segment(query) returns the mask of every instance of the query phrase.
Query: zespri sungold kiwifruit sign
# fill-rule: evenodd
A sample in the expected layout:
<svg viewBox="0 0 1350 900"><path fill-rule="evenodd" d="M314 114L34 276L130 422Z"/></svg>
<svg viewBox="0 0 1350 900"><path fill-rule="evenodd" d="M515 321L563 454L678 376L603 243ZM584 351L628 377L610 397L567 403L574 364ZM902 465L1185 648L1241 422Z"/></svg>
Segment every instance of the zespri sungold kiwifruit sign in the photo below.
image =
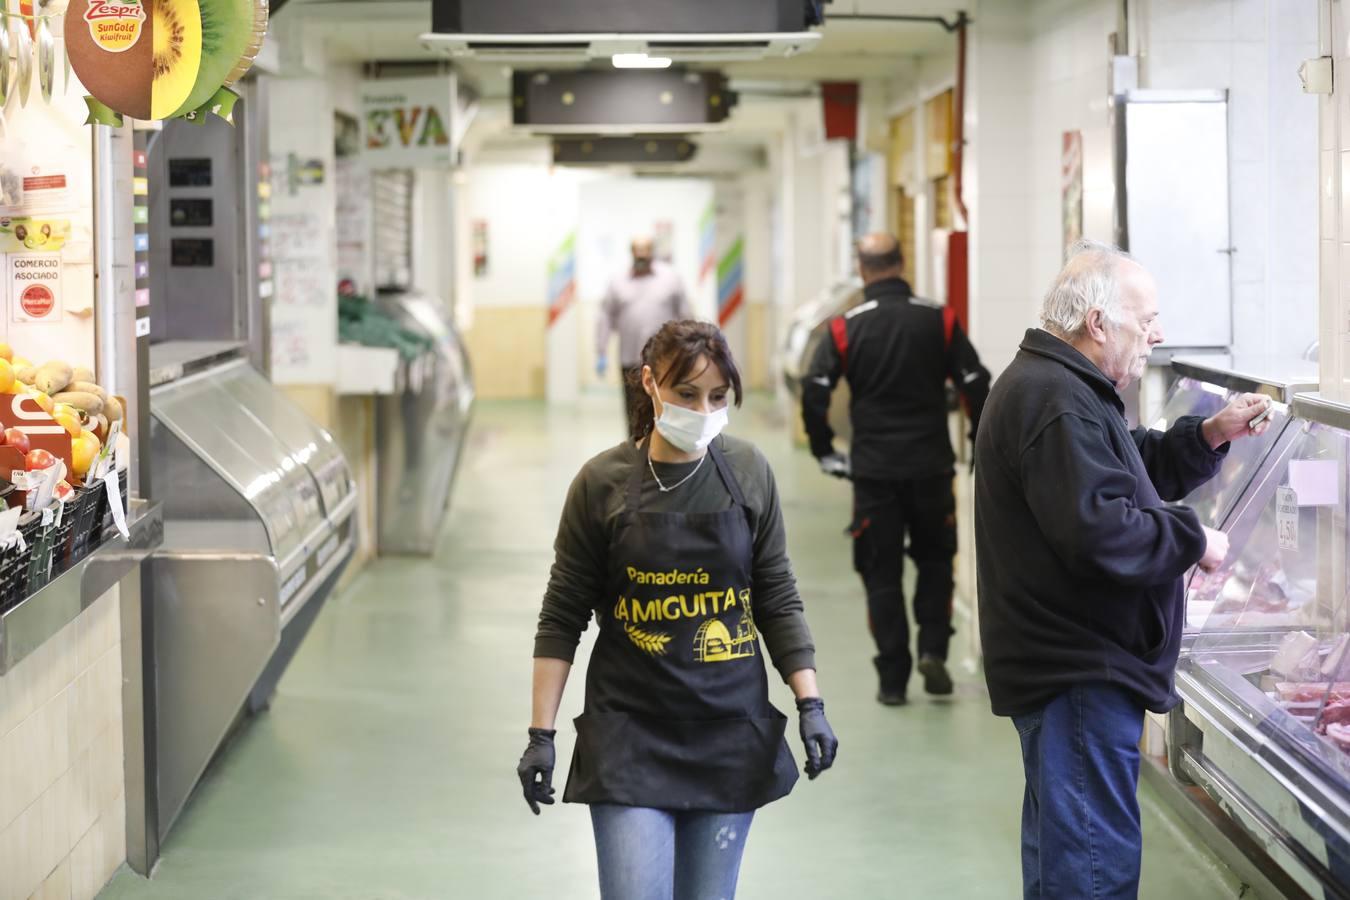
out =
<svg viewBox="0 0 1350 900"><path fill-rule="evenodd" d="M227 118L236 96L228 90L251 66L266 33L269 0L72 0L66 13L65 40L72 67L90 94L91 121L114 123L121 114L144 120L184 117L197 120L210 111Z"/></svg>

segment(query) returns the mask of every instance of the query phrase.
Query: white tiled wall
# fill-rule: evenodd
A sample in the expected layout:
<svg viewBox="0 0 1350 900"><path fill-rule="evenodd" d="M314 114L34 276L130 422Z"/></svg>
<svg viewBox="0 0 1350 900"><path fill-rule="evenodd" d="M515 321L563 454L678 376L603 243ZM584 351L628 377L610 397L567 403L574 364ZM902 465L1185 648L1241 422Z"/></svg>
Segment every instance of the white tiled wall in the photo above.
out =
<svg viewBox="0 0 1350 900"><path fill-rule="evenodd" d="M998 4L982 4L974 31L968 128L972 133L967 175L972 209L972 330L982 355L996 373L1010 360L1062 258L1061 143L1064 131L1080 130L1084 139L1084 226L1087 237L1111 240L1114 197L1109 131L1107 38L1116 28L1116 4L1110 0L1032 0L1022 12L999 19ZM1135 25L1142 87L1158 89L1230 89L1231 186L1234 256L1235 349L1254 353L1300 355L1317 335L1317 102L1301 92L1296 70L1317 51L1317 0L1151 0Z"/></svg>
<svg viewBox="0 0 1350 900"><path fill-rule="evenodd" d="M121 634L118 596L115 589L95 603L75 621L0 679L0 900L54 899L92 900L125 858L125 804L123 767Z"/></svg>
<svg viewBox="0 0 1350 900"><path fill-rule="evenodd" d="M1350 180L1350 87L1343 82L1350 69L1350 20L1343 2L1321 1L1322 12L1319 48L1322 53L1333 57L1335 70L1335 95L1322 99L1320 125L1321 173L1320 259L1321 363L1323 392L1343 401L1350 400L1350 366L1350 279L1345 278L1350 269L1350 197L1346 194Z"/></svg>

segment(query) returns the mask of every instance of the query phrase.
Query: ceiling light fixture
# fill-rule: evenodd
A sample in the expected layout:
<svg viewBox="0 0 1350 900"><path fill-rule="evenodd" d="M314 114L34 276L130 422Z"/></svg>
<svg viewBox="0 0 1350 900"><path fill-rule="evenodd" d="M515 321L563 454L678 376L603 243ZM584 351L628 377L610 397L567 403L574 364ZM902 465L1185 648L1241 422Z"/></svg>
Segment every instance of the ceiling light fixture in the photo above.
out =
<svg viewBox="0 0 1350 900"><path fill-rule="evenodd" d="M612 55L612 63L615 68L626 69L662 69L669 68L672 64L672 59L667 57L653 57L644 52L618 53Z"/></svg>

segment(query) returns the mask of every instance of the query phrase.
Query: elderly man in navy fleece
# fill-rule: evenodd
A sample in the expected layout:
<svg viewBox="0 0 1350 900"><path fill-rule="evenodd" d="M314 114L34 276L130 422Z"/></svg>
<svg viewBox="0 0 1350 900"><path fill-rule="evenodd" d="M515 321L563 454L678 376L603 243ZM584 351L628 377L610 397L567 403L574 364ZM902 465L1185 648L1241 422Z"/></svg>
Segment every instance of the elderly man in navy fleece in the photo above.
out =
<svg viewBox="0 0 1350 900"><path fill-rule="evenodd" d="M1179 500L1217 473L1231 440L1263 431L1268 400L1255 394L1238 397L1211 419L1181 418L1165 433L1128 427L1118 390L1141 376L1153 346L1162 342L1156 283L1144 268L1116 248L1087 242L1078 245L1044 300L1040 329L1028 330L1017 357L992 388L977 438L975 492L980 621L987 681L995 714L1012 717L1020 737L1026 777L1022 826L1022 861L1025 898L1132 898L1137 895L1142 841L1137 798L1138 750L1145 710L1164 712L1176 704L1173 684L1184 620L1183 574L1195 564L1212 571L1222 565L1228 550L1226 535L1203 527L1192 510L1163 503Z"/></svg>

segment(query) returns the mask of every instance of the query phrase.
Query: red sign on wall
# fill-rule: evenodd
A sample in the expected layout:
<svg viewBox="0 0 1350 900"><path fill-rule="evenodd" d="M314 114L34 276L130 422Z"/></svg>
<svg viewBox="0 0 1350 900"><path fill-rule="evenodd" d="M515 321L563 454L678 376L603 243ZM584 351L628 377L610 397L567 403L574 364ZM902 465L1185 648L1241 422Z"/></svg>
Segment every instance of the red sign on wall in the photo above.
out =
<svg viewBox="0 0 1350 900"><path fill-rule="evenodd" d="M26 288L21 292L19 300L21 308L25 314L33 318L44 318L51 312L55 304L55 293L44 284L35 284Z"/></svg>

